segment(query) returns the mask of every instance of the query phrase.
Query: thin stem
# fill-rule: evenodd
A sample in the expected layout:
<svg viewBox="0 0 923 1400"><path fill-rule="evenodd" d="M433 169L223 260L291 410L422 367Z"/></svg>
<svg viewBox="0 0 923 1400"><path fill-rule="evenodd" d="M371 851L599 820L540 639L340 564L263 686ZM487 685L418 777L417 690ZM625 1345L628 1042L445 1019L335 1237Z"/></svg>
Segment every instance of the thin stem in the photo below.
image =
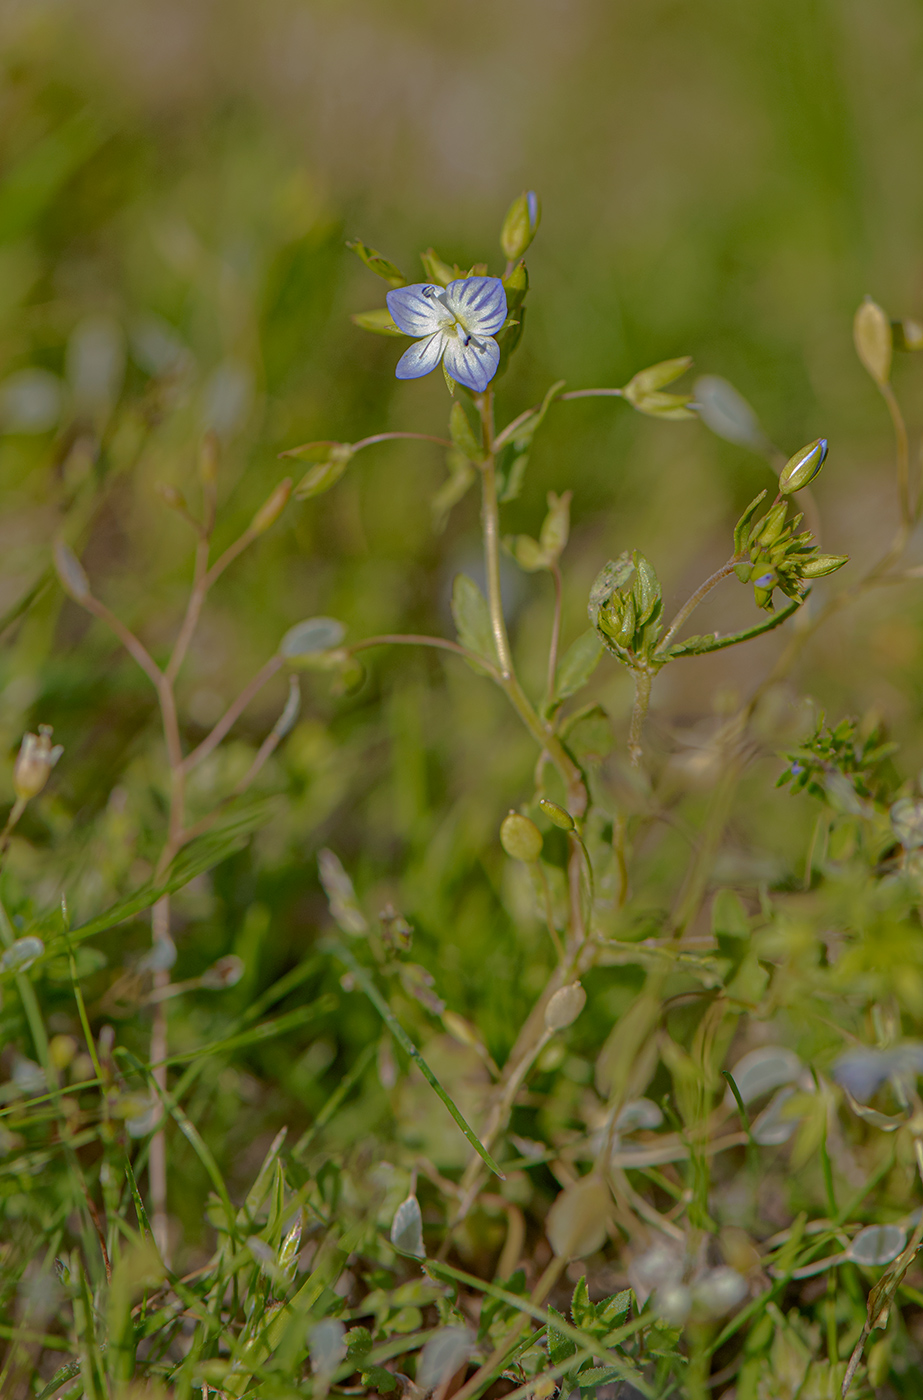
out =
<svg viewBox="0 0 923 1400"><path fill-rule="evenodd" d="M657 648L658 653L667 649L673 638L695 609L715 586L734 571L734 567L739 561L739 556L735 555L717 570L699 586L677 613Z"/></svg>
<svg viewBox="0 0 923 1400"><path fill-rule="evenodd" d="M284 659L276 654L267 662L238 696L212 730L200 744L187 755L183 762L183 768L187 773L197 766L218 746L251 701L262 688L284 665Z"/></svg>
<svg viewBox="0 0 923 1400"><path fill-rule="evenodd" d="M649 706L652 681L652 672L646 668L634 670L635 690L635 697L630 724L628 747L630 763L633 768L641 767L643 728Z"/></svg>
<svg viewBox="0 0 923 1400"><path fill-rule="evenodd" d="M896 439L897 486L900 514L903 524L909 527L914 523L914 511L910 496L909 463L909 445L907 429L898 401L890 383L885 383L879 387L890 414Z"/></svg>
<svg viewBox="0 0 923 1400"><path fill-rule="evenodd" d="M165 1123L165 1116L151 1140L148 1164L148 1176L152 1203L151 1221L155 1242L162 1258L168 1263L167 1169ZM159 1000L154 1009L150 1046L151 1071L156 1085L165 1098L168 1087L168 1071L166 1063L168 1048L167 1005ZM170 897L165 895L152 908L152 941L155 946L170 943ZM169 985L170 975L168 969L158 969L154 974L154 990L162 994Z"/></svg>
<svg viewBox="0 0 923 1400"><path fill-rule="evenodd" d="M203 533L197 542L195 559L193 587L190 593L185 616L164 673L165 677L171 684L175 681L184 660L196 628L207 593L204 583L208 570L209 544L207 536Z"/></svg>
<svg viewBox="0 0 923 1400"><path fill-rule="evenodd" d="M485 670L498 683L503 684L499 671L483 657L458 643L446 639L419 634L382 634L358 641L345 649L351 654L380 645L398 644L427 646L449 651L461 656Z"/></svg>
<svg viewBox="0 0 923 1400"><path fill-rule="evenodd" d="M556 561L553 561L550 570L554 584L554 612L548 660L547 685L547 694L550 701L554 693L559 645L562 609L562 581L560 569Z"/></svg>
<svg viewBox="0 0 923 1400"><path fill-rule="evenodd" d="M479 405L485 446L487 455L481 467L482 477L482 526L490 619L502 680L508 683L513 677L513 664L502 604L499 556L499 509L496 486L496 474L494 450L492 391L488 390L479 398Z"/></svg>
<svg viewBox="0 0 923 1400"><path fill-rule="evenodd" d="M562 394L558 397L558 401L568 401L590 397L624 397L624 391L620 388L590 388L582 390L572 391Z"/></svg>
<svg viewBox="0 0 923 1400"><path fill-rule="evenodd" d="M454 445L450 440L440 437L422 433L395 431L397 432L386 432L373 435L351 444L353 453L368 446L386 441L404 439L428 441L450 448Z"/></svg>
<svg viewBox="0 0 923 1400"><path fill-rule="evenodd" d="M81 605L89 612L106 622L128 652L145 673L159 693L163 674L141 642L113 612L93 595L80 599Z"/></svg>
<svg viewBox="0 0 923 1400"><path fill-rule="evenodd" d="M538 872L542 889L546 923L549 934L552 940L559 963L563 963L565 956L565 952L557 929L554 922L552 900L550 887L545 869L539 860L534 864Z"/></svg>

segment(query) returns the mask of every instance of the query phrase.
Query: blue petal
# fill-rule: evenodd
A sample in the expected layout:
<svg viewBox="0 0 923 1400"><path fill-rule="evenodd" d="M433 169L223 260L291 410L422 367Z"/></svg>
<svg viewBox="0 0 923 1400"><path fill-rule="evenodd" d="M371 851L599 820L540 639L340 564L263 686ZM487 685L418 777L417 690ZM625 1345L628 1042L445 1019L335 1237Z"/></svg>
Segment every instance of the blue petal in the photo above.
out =
<svg viewBox="0 0 923 1400"><path fill-rule="evenodd" d="M499 331L507 317L507 305L505 291L501 279L492 277L471 277L450 282L446 289L446 298L449 308L461 316L469 332L477 336L491 336Z"/></svg>
<svg viewBox="0 0 923 1400"><path fill-rule="evenodd" d="M425 339L419 340L409 347L400 358L394 372L398 379L413 379L424 376L435 369L442 357L446 342L446 336L438 331Z"/></svg>
<svg viewBox="0 0 923 1400"><path fill-rule="evenodd" d="M433 293L441 292L442 288L436 288L431 284L415 284L389 291L386 297L387 306L395 323L402 332L415 337L430 335L438 329L438 320L446 314L441 303L437 302Z"/></svg>
<svg viewBox="0 0 923 1400"><path fill-rule="evenodd" d="M470 339L466 347L459 337L448 337L445 349L445 368L453 379L476 392L483 392L497 371L500 353L497 341L491 338L480 340Z"/></svg>

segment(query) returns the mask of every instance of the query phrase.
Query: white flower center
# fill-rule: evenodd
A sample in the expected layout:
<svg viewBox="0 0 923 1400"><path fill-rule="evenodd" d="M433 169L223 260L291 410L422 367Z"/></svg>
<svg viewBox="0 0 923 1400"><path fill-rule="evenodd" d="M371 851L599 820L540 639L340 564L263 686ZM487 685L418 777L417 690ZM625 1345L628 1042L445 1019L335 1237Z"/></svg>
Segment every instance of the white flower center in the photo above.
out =
<svg viewBox="0 0 923 1400"><path fill-rule="evenodd" d="M444 334L458 337L464 346L468 345L472 339L472 335L462 315L455 311L449 303L445 292L431 286L424 289L423 295L440 306L446 314L438 320L438 329Z"/></svg>

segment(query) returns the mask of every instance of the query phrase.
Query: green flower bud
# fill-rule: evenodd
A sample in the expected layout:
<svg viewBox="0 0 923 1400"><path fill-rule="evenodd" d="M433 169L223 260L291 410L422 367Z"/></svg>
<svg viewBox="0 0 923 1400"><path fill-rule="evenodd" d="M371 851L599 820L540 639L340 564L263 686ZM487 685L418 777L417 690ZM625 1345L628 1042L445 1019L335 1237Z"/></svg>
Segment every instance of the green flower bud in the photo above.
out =
<svg viewBox="0 0 923 1400"><path fill-rule="evenodd" d="M539 857L543 844L542 832L530 819L511 810L501 824L500 833L501 844L508 855L514 859L530 864L534 863Z"/></svg>
<svg viewBox="0 0 923 1400"><path fill-rule="evenodd" d="M781 535L785 527L788 505L786 501L780 501L773 506L756 526L751 537L751 547L756 546L764 550L769 548Z"/></svg>
<svg viewBox="0 0 923 1400"><path fill-rule="evenodd" d="M508 260L513 261L520 259L529 247L537 231L541 216L540 204L537 195L532 191L527 191L517 198L510 207L503 224L500 240L502 251Z"/></svg>
<svg viewBox="0 0 923 1400"><path fill-rule="evenodd" d="M545 798L541 798L538 805L547 818L558 828L568 831L572 831L576 828L572 816L561 806Z"/></svg>
<svg viewBox="0 0 923 1400"><path fill-rule="evenodd" d="M155 489L165 503L172 509L182 511L187 511L187 503L183 493L174 486L167 483L157 483Z"/></svg>
<svg viewBox="0 0 923 1400"><path fill-rule="evenodd" d="M818 554L808 559L801 567L800 571L803 578L808 579L815 579L831 574L848 562L848 556L841 556L826 554Z"/></svg>
<svg viewBox="0 0 923 1400"><path fill-rule="evenodd" d="M779 482L779 490L784 495L789 495L807 486L819 472L825 460L828 449L827 439L820 438L797 452L791 457L780 475Z"/></svg>

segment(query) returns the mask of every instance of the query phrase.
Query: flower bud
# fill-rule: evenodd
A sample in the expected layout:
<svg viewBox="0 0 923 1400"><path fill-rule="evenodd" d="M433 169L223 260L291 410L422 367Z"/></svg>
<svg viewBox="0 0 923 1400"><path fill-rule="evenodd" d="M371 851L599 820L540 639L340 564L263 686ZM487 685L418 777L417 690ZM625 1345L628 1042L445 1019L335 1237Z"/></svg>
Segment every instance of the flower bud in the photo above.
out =
<svg viewBox="0 0 923 1400"><path fill-rule="evenodd" d="M522 257L530 245L537 231L541 216L540 202L534 191L527 191L517 198L510 207L503 224L500 240L502 251L508 260L515 261Z"/></svg>
<svg viewBox="0 0 923 1400"><path fill-rule="evenodd" d="M73 551L61 540L55 544L53 553L55 567L62 585L67 593L77 602L83 602L90 597L91 590L85 571Z"/></svg>
<svg viewBox="0 0 923 1400"><path fill-rule="evenodd" d="M534 863L541 853L543 844L542 832L529 818L511 810L501 824L500 833L501 844L508 855L514 859L528 863Z"/></svg>
<svg viewBox="0 0 923 1400"><path fill-rule="evenodd" d="M893 341L890 323L884 311L870 297L866 297L856 312L853 329L854 343L858 357L867 371L880 387L887 384L890 374Z"/></svg>
<svg viewBox="0 0 923 1400"><path fill-rule="evenodd" d="M827 439L820 438L797 452L791 457L780 475L779 482L779 490L784 495L788 495L801 489L809 484L819 472L826 458L828 447Z"/></svg>
<svg viewBox="0 0 923 1400"><path fill-rule="evenodd" d="M841 556L826 554L818 554L807 560L802 566L800 571L804 579L814 579L823 577L834 572L848 562L848 556Z"/></svg>
<svg viewBox="0 0 923 1400"><path fill-rule="evenodd" d="M240 981L245 971L245 964L238 956L231 954L221 958L205 971L200 978L200 983L203 988L218 990L232 987Z"/></svg>
<svg viewBox="0 0 923 1400"><path fill-rule="evenodd" d="M554 825L564 830L573 831L575 826L572 816L561 806L545 798L541 798L538 803L542 811Z"/></svg>
<svg viewBox="0 0 923 1400"><path fill-rule="evenodd" d="M586 993L579 981L560 988L551 997L545 1010L545 1027L548 1032L554 1032L565 1029L573 1023L581 1013L586 1003Z"/></svg>
<svg viewBox="0 0 923 1400"><path fill-rule="evenodd" d="M254 536L258 536L265 532L278 519L285 507L291 495L292 489L292 478L285 478L278 485L264 504L257 512L252 521L249 528L249 533Z"/></svg>
<svg viewBox="0 0 923 1400"><path fill-rule="evenodd" d="M13 781L16 797L22 801L28 801L38 795L44 787L51 771L63 752L63 747L59 745L52 747L51 738L53 731L51 726L40 725L38 735L27 733L24 737L14 767Z"/></svg>

